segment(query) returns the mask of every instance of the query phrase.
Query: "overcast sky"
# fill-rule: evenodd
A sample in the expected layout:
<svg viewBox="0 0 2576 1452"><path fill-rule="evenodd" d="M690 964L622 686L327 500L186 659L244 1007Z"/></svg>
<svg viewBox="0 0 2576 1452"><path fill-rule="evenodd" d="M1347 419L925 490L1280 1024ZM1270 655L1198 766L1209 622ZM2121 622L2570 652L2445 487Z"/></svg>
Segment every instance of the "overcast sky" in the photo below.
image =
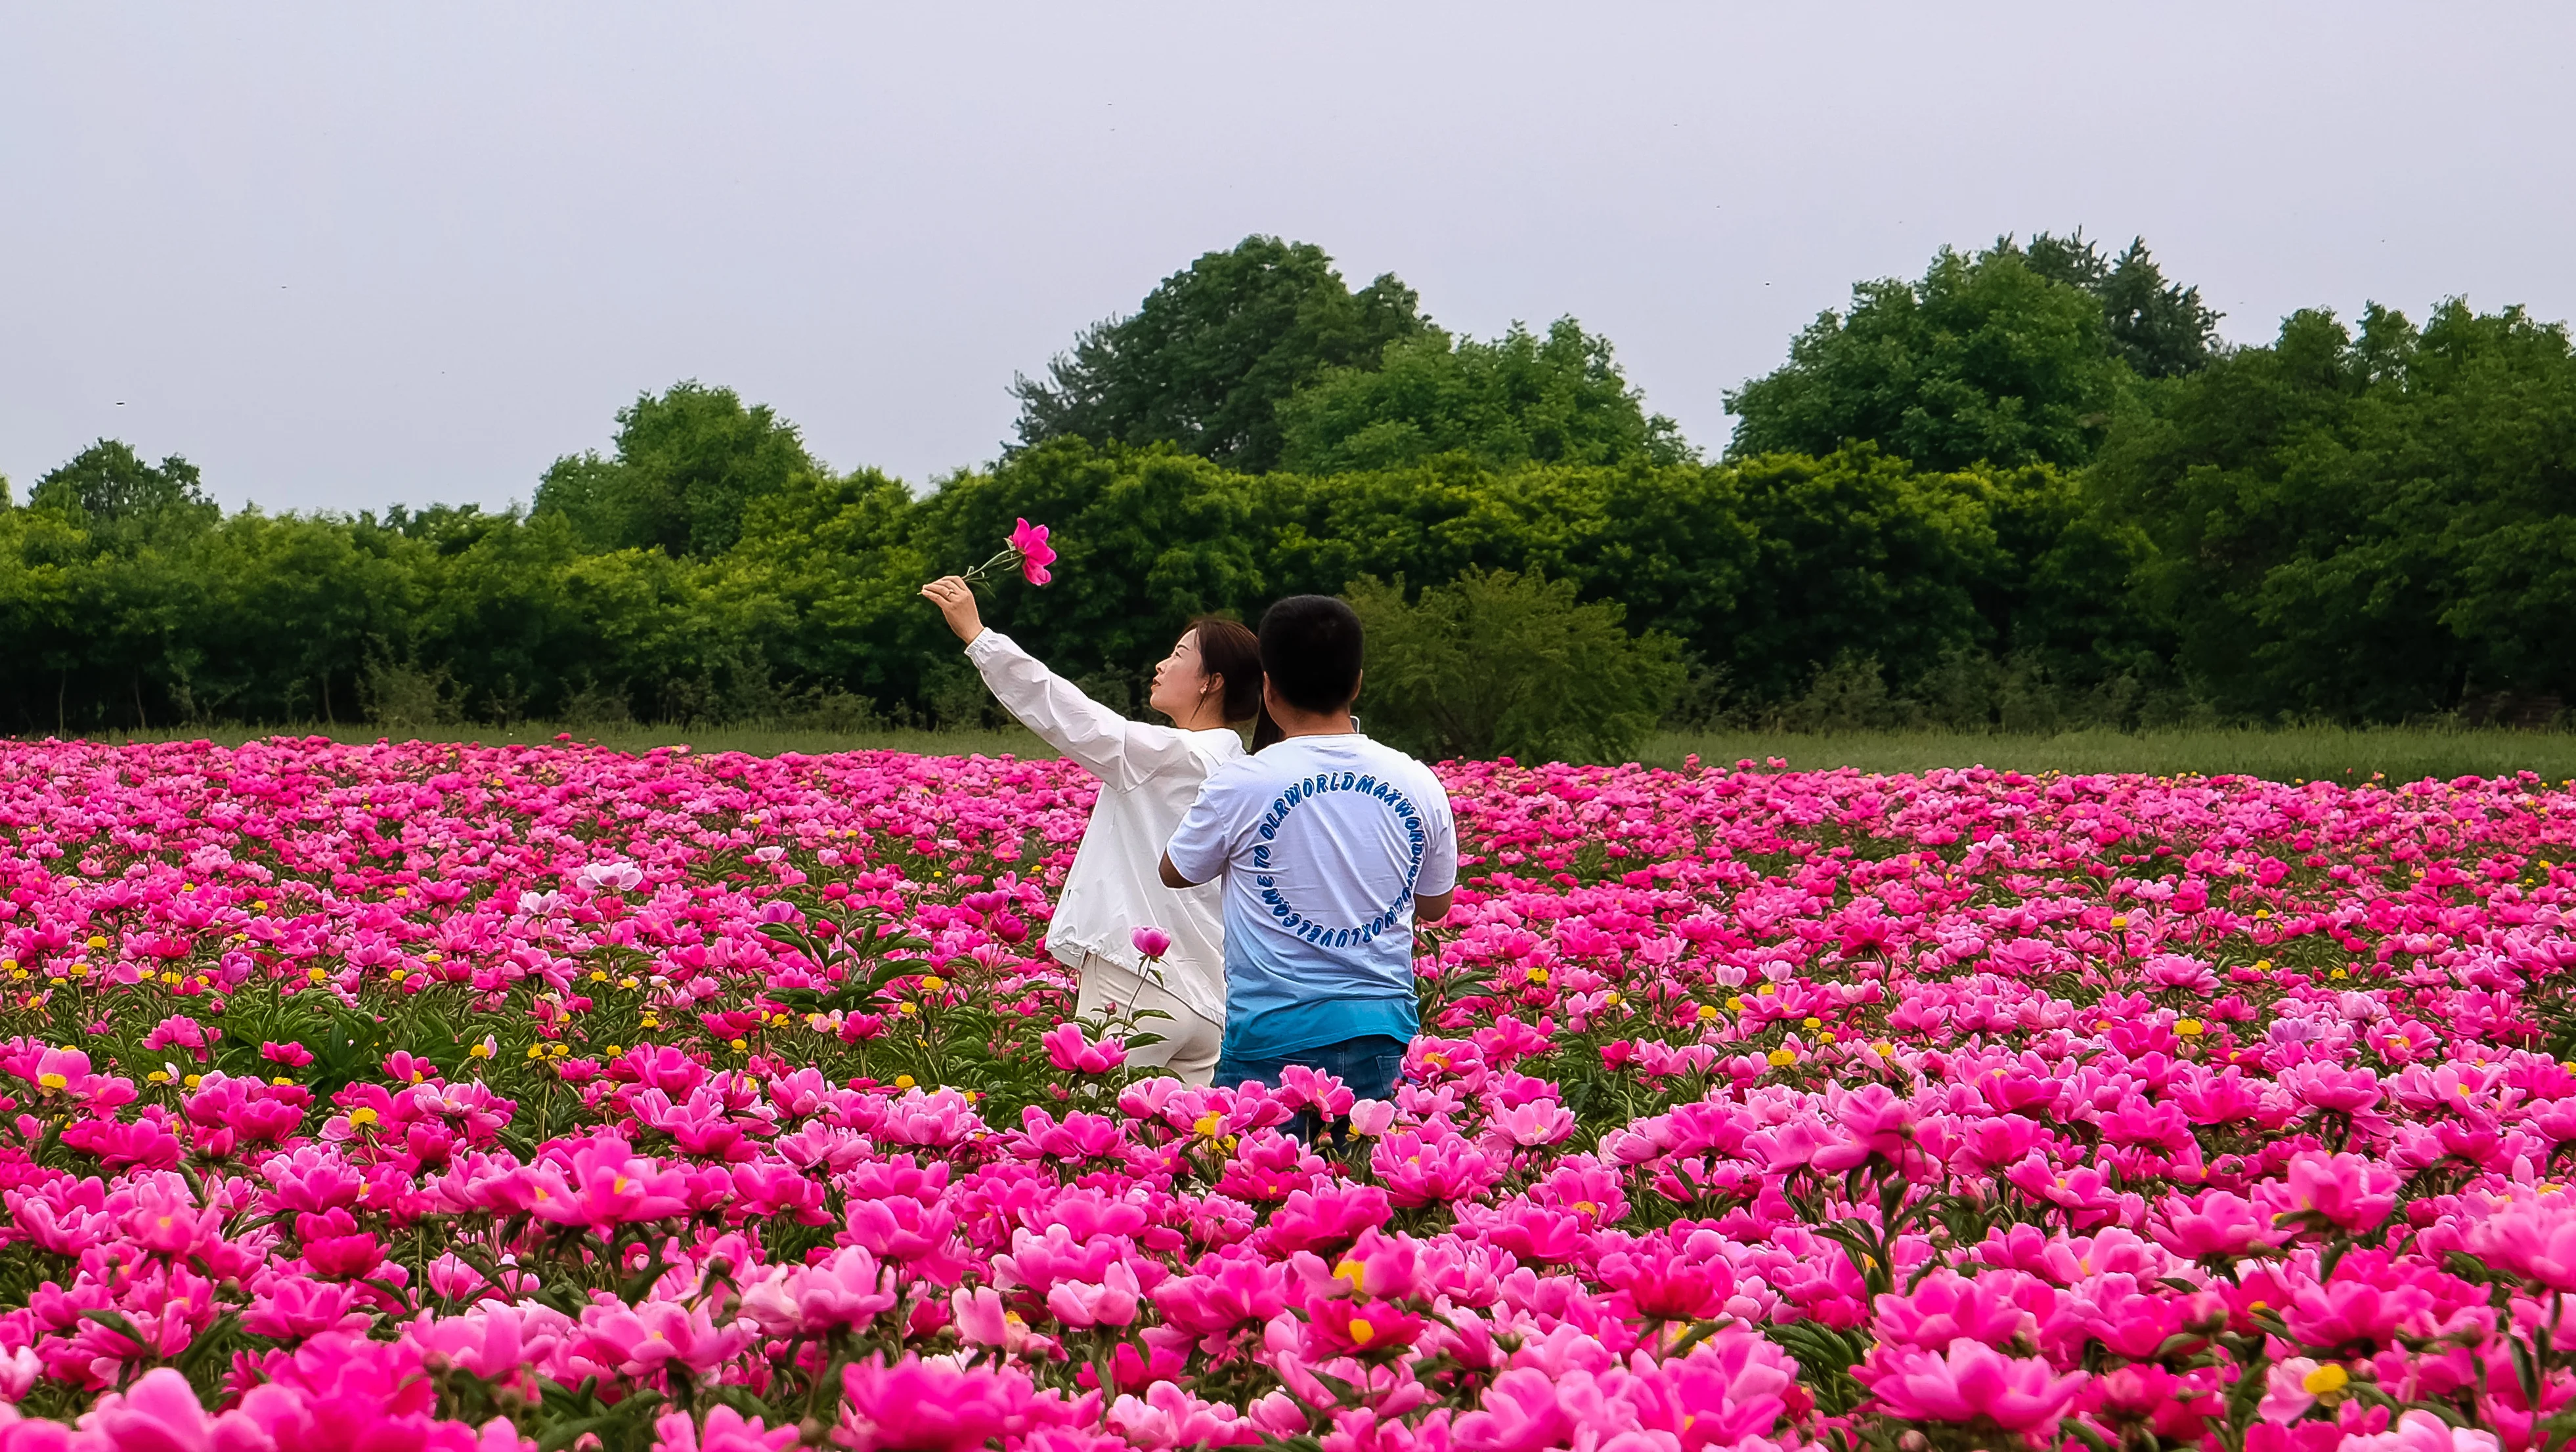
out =
<svg viewBox="0 0 2576 1452"><path fill-rule="evenodd" d="M2293 307L2521 302L2550 320L2576 311L2576 6L2546 5L1459 5L250 5L12 5L0 35L0 468L19 488L102 434L195 460L224 502L302 509L525 499L553 456L606 444L618 406L688 376L776 405L835 466L877 465L917 483L993 457L1016 412L1006 385L1198 254L1264 231L1324 246L1354 285L1393 270L1445 327L1482 336L1570 313L1614 340L1631 379L1705 447L1725 441L1724 391L1778 363L1793 332L1864 277L1919 274L1935 247L2078 226L2112 244L2143 233L2170 276L2199 285L2233 340L2264 340Z"/></svg>

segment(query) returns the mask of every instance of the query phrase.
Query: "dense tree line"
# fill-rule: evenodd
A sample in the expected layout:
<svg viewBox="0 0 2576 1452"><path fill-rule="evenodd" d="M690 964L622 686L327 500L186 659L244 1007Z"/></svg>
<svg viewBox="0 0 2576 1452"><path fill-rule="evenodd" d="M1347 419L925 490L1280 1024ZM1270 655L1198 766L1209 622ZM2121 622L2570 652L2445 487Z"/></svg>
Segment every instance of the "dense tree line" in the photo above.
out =
<svg viewBox="0 0 2576 1452"><path fill-rule="evenodd" d="M989 616L1051 660L1112 685L1160 656L1180 622L1209 609L1250 615L1280 593L1340 591L1361 578L1442 585L1470 569L1532 571L1625 606L1630 624L1671 635L1751 697L1794 691L1817 661L1865 647L1901 671L2037 630L2059 587L2006 559L2003 539L2066 535L2074 497L2065 476L2043 468L1927 475L1865 445L1820 459L1778 455L1740 464L1485 466L1454 457L1401 469L1324 475L1247 475L1175 450L1060 439L920 498L885 475L800 466L732 514L619 457L584 463L587 488L632 467L644 486L733 538L719 553L673 552L652 544L596 545L595 523L546 493L527 517L456 508L350 519L241 512L137 523L37 506L0 513L0 608L13 645L0 662L17 729L228 719L355 719L387 680L435 679L443 707L479 720L607 710L688 719L860 710L938 712L962 671L914 588L991 554L1018 516L1050 522L1064 557L1049 588L1002 585Z"/></svg>
<svg viewBox="0 0 2576 1452"><path fill-rule="evenodd" d="M2196 290L2165 280L2147 251L2046 236L1937 257L1920 280L1869 282L1797 337L1782 368L1729 396L1741 425L1722 458L1702 458L1625 381L1606 342L1570 319L1480 342L1435 327L1396 277L1351 290L1316 248L1257 237L1166 279L1135 312L1090 328L1041 380L1020 379L1020 434L997 462L921 493L872 469L841 473L811 456L792 424L724 389L684 383L620 411L613 449L556 460L523 513L447 507L342 516L219 511L192 466L103 441L0 506L0 730L80 730L203 721L613 719L968 720L982 703L915 587L989 555L1018 516L1051 524L1065 556L1052 587L1001 586L991 617L1047 656L1116 695L1202 610L1252 613L1279 593L1356 590L1379 614L1421 601L1417 675L1454 678L1497 640L1550 641L1554 659L1625 630L1648 641L1619 720L1686 679L1678 710L1803 722L1918 719L2011 726L2182 715L2388 719L2576 694L2576 652L2556 617L2576 593L2576 362L2565 327L2444 302L2422 327L2374 306L2351 328L2323 311L2294 314L2267 346L2221 347ZM1510 703L1473 720L1427 708L1402 718L1449 740L1488 741Z"/></svg>

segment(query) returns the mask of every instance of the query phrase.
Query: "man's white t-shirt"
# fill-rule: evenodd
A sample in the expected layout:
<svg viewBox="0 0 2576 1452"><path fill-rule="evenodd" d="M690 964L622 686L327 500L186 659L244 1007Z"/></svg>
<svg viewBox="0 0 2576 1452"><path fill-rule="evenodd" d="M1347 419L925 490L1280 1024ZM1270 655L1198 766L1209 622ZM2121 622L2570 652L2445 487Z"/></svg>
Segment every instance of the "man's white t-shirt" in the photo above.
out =
<svg viewBox="0 0 2576 1452"><path fill-rule="evenodd" d="M1230 1057L1264 1057L1380 1032L1408 1038L1418 1021L1412 959L1415 897L1449 893L1456 882L1455 826L1445 790L1428 766L1357 733L1291 737L1256 754L1221 763L1208 776L1167 847L1172 867L1193 882L1224 876L1223 913Z"/></svg>

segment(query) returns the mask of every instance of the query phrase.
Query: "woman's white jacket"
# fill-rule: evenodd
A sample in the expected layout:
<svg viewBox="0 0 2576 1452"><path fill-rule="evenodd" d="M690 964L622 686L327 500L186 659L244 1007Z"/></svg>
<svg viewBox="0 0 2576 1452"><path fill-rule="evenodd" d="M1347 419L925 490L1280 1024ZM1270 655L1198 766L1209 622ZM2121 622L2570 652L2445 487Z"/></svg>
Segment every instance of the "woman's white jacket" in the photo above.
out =
<svg viewBox="0 0 2576 1452"><path fill-rule="evenodd" d="M1245 754L1240 735L1230 729L1191 731L1130 720L1092 700L1000 633L986 628L966 648L966 654L1003 707L1041 738L1098 777L1102 785L1045 939L1052 955L1077 970L1090 953L1132 976L1143 970L1130 935L1137 926L1159 926L1173 939L1156 981L1213 1024L1226 1021L1219 883L1175 891L1159 881L1158 860L1206 777L1216 766Z"/></svg>

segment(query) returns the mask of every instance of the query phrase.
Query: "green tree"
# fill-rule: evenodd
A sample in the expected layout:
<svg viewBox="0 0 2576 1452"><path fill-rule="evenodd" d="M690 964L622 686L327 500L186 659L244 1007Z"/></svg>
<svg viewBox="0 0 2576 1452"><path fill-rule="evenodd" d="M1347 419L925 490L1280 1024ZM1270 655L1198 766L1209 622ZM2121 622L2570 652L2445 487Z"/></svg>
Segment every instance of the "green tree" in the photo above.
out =
<svg viewBox="0 0 2576 1452"><path fill-rule="evenodd" d="M93 549L86 531L60 511L19 508L0 512L0 643L0 727L66 732L87 724L91 699L90 654L98 623L77 613L78 578ZM75 672L80 676L80 692L73 692Z"/></svg>
<svg viewBox="0 0 2576 1452"><path fill-rule="evenodd" d="M200 584L196 612L182 624L160 658L171 688L173 715L192 719L349 721L359 718L358 686L370 653L403 636L416 607L408 543L359 521L308 515L271 516L245 508L196 540L170 566Z"/></svg>
<svg viewBox="0 0 2576 1452"><path fill-rule="evenodd" d="M1043 381L1018 375L1011 388L1021 404L1017 443L1023 448L1064 437L1132 444L1169 443L1240 470L1263 473L1277 465L1282 442L1277 406L1328 367L1374 367L1388 343L1424 330L1415 293L1390 273L1353 293L1319 247L1256 234L1227 252L1209 252L1159 284L1132 315L1104 320L1082 333L1069 353L1054 358Z"/></svg>
<svg viewBox="0 0 2576 1452"><path fill-rule="evenodd" d="M1646 413L1639 393L1625 384L1606 338L1588 334L1570 316L1552 324L1543 340L1518 323L1493 343L1453 338L1437 328L1389 344L1374 367L1330 367L1281 405L1283 469L1322 474L1403 466L1437 454L1462 453L1493 469L1531 463L1679 463L1692 457L1671 418Z"/></svg>
<svg viewBox="0 0 2576 1452"><path fill-rule="evenodd" d="M1684 677L1678 641L1654 632L1632 637L1622 626L1623 610L1616 602L1579 603L1572 582L1547 580L1543 574L1469 570L1451 584L1426 588L1410 603L1401 577L1390 585L1365 576L1344 592L1362 619L1366 658L1359 709L1372 735L1424 757L1485 759L1504 754L1523 761L1614 762L1629 759L1671 706Z"/></svg>
<svg viewBox="0 0 2576 1452"><path fill-rule="evenodd" d="M746 406L732 388L708 388L691 379L674 385L659 397L648 393L618 413L614 455L604 458L594 451L557 459L541 480L532 515L561 515L585 550L657 548L673 556L713 556L731 548L740 537L745 513L754 502L787 487L798 474L818 470L795 428L766 405Z"/></svg>
<svg viewBox="0 0 2576 1452"><path fill-rule="evenodd" d="M645 547L602 552L587 548L560 516L546 516L476 533L461 550L424 557L420 569L421 607L411 622L410 649L415 663L448 673L467 715L483 720L556 719L574 695L593 689L619 695L644 717L664 715L666 704L695 706L706 683L741 658L739 620L710 597L708 582L722 566Z"/></svg>
<svg viewBox="0 0 2576 1452"><path fill-rule="evenodd" d="M221 517L221 508L203 493L200 470L178 454L166 457L158 467L145 462L131 446L121 441L102 438L62 465L40 477L30 495L30 506L69 515L91 531L100 548L128 548L147 539L186 536L210 527Z"/></svg>
<svg viewBox="0 0 2576 1452"><path fill-rule="evenodd" d="M1573 584L1585 600L1617 599L1634 625L1674 634L1705 660L1724 659L1754 555L1755 533L1745 514L1736 470L1696 466L1529 467L1496 473L1458 455L1445 455L1408 469L1323 476L1271 475L1252 496L1259 568L1269 594L1331 593L1360 575L1445 582L1470 569L1536 571Z"/></svg>
<svg viewBox="0 0 2576 1452"><path fill-rule="evenodd" d="M1743 512L1756 540L1740 606L1724 625L1725 663L1736 691L1753 700L1778 700L1799 691L1816 670L1851 655L1874 655L1892 679L1906 682L1932 669L1948 651L1993 648L1998 631L1981 593L2010 572L1994 527L1995 480L1984 471L1937 475L1918 471L1903 461L1864 444L1827 457L1773 455L1744 461L1737 470Z"/></svg>
<svg viewBox="0 0 2576 1452"><path fill-rule="evenodd" d="M2292 314L2271 346L2239 349L2169 387L2152 414L2124 420L2093 472L2105 506L2139 523L2157 547L2140 574L2146 607L2174 634L2179 663L2231 713L2379 720L2453 709L2494 693L2576 696L2576 641L2558 624L2576 604L2576 359L2564 324L2539 324L2517 307L2481 316L2455 300L2439 306L2420 333L2403 315L2372 305L2356 332L2323 310Z"/></svg>
<svg viewBox="0 0 2576 1452"><path fill-rule="evenodd" d="M788 489L759 501L746 518L744 537L710 588L752 627L758 658L804 688L849 694L890 708L922 701L924 670L944 654L938 643L946 630L916 593L921 583L961 564L932 565L913 543L920 506L904 484L872 469L843 476L819 472L800 476Z"/></svg>
<svg viewBox="0 0 2576 1452"><path fill-rule="evenodd" d="M2167 283L2140 237L2117 256L2108 258L2078 230L2064 239L2045 233L2034 235L2024 254L2029 267L2046 277L2083 288L2101 301L2110 349L2134 372L2145 378L2175 377L2204 368L2218 351L2215 326L2221 315L2203 305L2197 288Z"/></svg>
<svg viewBox="0 0 2576 1452"><path fill-rule="evenodd" d="M0 683L0 697L23 690L19 714L30 725L139 727L188 715L188 671L193 660L191 632L204 624L211 575L191 558L199 541L222 522L222 509L204 494L198 469L176 454L153 466L122 441L102 439L39 479L26 509L8 511L15 557L0 566L9 621L0 633L13 649L0 653L34 678Z"/></svg>
<svg viewBox="0 0 2576 1452"><path fill-rule="evenodd" d="M2102 301L2082 286L2048 276L2008 241L1972 257L1944 248L1918 283L1889 279L1857 285L1848 313L1825 312L1793 341L1787 364L1727 395L1726 407L1740 419L1728 452L1735 458L1778 452L1825 456L1850 441L1868 442L1930 470L1949 471L1976 463L2076 465L2089 458L2103 436L2133 374L2114 352Z"/></svg>

